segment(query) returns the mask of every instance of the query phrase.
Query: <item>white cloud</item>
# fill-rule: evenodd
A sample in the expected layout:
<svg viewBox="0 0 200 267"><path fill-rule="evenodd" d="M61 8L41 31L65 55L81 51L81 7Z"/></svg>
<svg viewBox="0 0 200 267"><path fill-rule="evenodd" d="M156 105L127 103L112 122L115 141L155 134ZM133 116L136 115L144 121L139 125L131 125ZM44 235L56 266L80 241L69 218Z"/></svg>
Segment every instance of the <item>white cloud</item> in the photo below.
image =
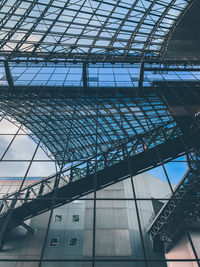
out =
<svg viewBox="0 0 200 267"><path fill-rule="evenodd" d="M31 160L37 146L37 144L27 135L17 135L8 150L3 160L22 160L21 162L0 162L0 177L20 176L24 176L29 165L29 162L23 162L23 160L27 160ZM18 128L10 122L4 119L0 124L0 133L4 135L0 135L0 158L4 154L11 141L18 129ZM39 162L37 163L33 162L27 176L47 176L55 173L55 164L52 162ZM49 160L49 159L42 149L39 147L36 154L35 159L45 160ZM7 135L11 133L13 135Z"/></svg>

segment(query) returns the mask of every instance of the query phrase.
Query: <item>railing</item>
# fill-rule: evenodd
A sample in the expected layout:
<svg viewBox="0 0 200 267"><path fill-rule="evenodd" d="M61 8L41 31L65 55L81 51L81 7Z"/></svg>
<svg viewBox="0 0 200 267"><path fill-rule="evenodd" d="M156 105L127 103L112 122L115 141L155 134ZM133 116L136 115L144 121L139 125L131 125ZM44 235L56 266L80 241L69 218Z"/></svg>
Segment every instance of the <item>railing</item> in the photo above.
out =
<svg viewBox="0 0 200 267"><path fill-rule="evenodd" d="M135 155L139 154L148 150L167 141L178 137L181 133L177 126L167 124L150 130L146 133L142 133L136 136L128 138L127 139L117 143L115 146L101 154L96 157L89 158L82 162L66 169L42 180L25 187L21 190L10 194L5 195L1 203L0 211L0 215L5 214L10 209L16 208L24 204L32 201L38 198L43 197L57 188L60 188L69 184L70 183L88 176L100 171L106 168L114 165Z"/></svg>

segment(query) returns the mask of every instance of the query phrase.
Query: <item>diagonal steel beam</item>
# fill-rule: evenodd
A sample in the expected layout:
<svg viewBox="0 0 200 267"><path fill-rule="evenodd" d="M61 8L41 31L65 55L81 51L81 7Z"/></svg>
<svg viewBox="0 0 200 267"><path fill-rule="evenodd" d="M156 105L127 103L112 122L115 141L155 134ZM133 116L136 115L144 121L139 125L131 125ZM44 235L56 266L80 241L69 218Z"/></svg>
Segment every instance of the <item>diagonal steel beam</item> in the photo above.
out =
<svg viewBox="0 0 200 267"><path fill-rule="evenodd" d="M14 86L13 80L9 65L8 61L4 61L4 64L6 76L7 81L10 88L13 88Z"/></svg>

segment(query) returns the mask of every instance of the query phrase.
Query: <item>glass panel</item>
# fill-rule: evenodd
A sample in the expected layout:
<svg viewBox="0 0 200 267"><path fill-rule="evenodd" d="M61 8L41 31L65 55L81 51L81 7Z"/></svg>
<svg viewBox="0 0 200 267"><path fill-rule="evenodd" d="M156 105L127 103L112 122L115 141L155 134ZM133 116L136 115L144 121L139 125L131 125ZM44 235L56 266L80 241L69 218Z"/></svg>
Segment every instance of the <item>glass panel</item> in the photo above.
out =
<svg viewBox="0 0 200 267"><path fill-rule="evenodd" d="M166 252L166 259L170 261L171 260L175 259L180 260L188 259L189 260L195 260L195 257L194 252L192 248L191 244L186 233L182 235L182 236L179 240L176 246L171 249L167 254ZM174 267L175 265L175 263L170 263L170 266ZM188 262L188 266L192 266L193 263ZM195 267L197 266L195 262L194 265ZM186 264L184 263L185 265L182 266L186 266ZM180 266L180 265L181 264L177 265Z"/></svg>
<svg viewBox="0 0 200 267"><path fill-rule="evenodd" d="M93 225L92 226L93 218L93 201L89 200L79 200L66 204L61 207L54 209L48 234L46 246L45 245L44 259L64 259L62 260L73 258L80 259L84 257L89 257L92 255ZM53 238L57 238L59 241L57 246L52 247L48 246ZM79 220L76 219L79 218Z"/></svg>
<svg viewBox="0 0 200 267"><path fill-rule="evenodd" d="M178 17L189 4L186 2L179 3L167 1L167 2L158 0L154 2L142 1L137 2L121 1L120 4L113 1L109 2L105 1L100 4L94 1L88 2L73 2L69 5L62 1L54 1L53 3L42 1L38 4L20 0L19 5L13 5L12 1L6 0L1 10L2 25L0 28L3 43L0 52L9 54L14 50L16 54L25 53L32 56L36 54L40 55L55 55L59 54L64 59L66 54L72 58L82 58L85 54L85 59L92 58L97 55L103 57L108 56L112 57L116 55L118 57L122 55L143 55L143 50L148 48L149 52L146 56L154 56L159 54L160 47L165 37ZM149 37L150 29L153 36ZM38 23L34 19L39 18ZM133 32L132 28L137 29ZM14 27L15 31L11 31ZM6 17L9 16L9 21Z"/></svg>

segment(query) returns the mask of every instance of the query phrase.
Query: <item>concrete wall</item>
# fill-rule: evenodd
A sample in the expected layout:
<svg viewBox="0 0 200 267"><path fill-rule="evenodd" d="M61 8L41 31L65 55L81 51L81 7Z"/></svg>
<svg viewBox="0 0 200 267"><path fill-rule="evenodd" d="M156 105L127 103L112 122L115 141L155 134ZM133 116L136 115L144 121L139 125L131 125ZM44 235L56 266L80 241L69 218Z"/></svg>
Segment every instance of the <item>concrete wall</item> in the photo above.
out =
<svg viewBox="0 0 200 267"><path fill-rule="evenodd" d="M152 203L146 200L137 201L140 223L139 228L138 217L134 200L96 200L96 206L95 252L97 258L122 259L144 259L144 256L141 237L143 238L145 248L146 256L151 259L163 259L163 255L160 255L153 252L151 242L146 230L150 223L154 214ZM53 259L84 260L91 259L93 247L93 232L94 200L79 200L55 209L54 209L49 231L47 236L47 240L44 251L44 259ZM50 212L47 212L31 219L28 223L36 230L35 234L28 233L25 229L20 226L13 230L8 236L2 252L0 254L0 258L20 259L39 259L45 236ZM169 194L169 189L164 182L148 174L142 174L134 177L134 185L137 198L164 197ZM108 187L96 193L98 198L133 198L133 192L130 178L124 181ZM122 267L126 267L133 266L142 267L146 265L142 262L100 262L95 264L95 266L101 267ZM60 267L64 266L77 267L91 267L91 262L74 262L46 262L41 266L50 267ZM0 267L6 266L25 267L25 266L36 267L39 263L8 263L6 264L0 262ZM157 262L147 264L150 267L161 267L167 265ZM52 239L57 239L58 243L56 246L50 246ZM86 196L86 199L93 198L93 194ZM9 186L8 181L6 181L6 186ZM140 231L140 226L142 231L142 237ZM0 181L0 186L4 182ZM15 181L15 187L17 182Z"/></svg>

